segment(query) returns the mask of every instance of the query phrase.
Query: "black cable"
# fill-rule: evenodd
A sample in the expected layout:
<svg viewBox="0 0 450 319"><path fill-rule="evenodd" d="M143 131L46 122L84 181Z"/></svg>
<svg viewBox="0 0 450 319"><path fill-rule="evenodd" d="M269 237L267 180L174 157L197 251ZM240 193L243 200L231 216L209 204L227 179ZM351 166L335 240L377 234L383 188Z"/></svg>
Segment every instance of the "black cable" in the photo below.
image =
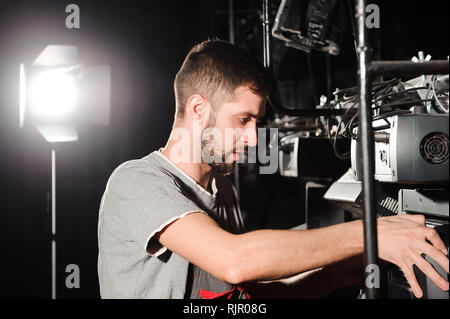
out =
<svg viewBox="0 0 450 319"><path fill-rule="evenodd" d="M394 78L390 80L374 83L373 88L373 98L372 103L380 105L374 105L371 110L389 111L373 117L373 121L384 119L388 124L374 129L376 131L390 128L391 124L386 119L392 116L412 113L408 110L404 110L404 106L411 106L418 103L422 103L435 100L433 99L417 99L418 95L409 93L430 88L426 87L417 87L408 89L404 89L401 85L401 79ZM340 154L336 143L338 135L347 138L357 138L357 135L353 133L354 128L359 126L358 120L359 112L356 112L347 122L345 119L349 112L359 103L359 97L356 95L358 87L354 87L340 90L336 94L336 104L341 103L353 103L344 114L338 124L337 132L334 137L331 136L330 125L330 119L327 119L328 136L333 145L334 152L338 158L345 157L348 153ZM396 87L401 90L392 92ZM344 122L345 124L342 130L339 130ZM347 95L353 93L352 97ZM398 108L401 110L394 110Z"/></svg>
<svg viewBox="0 0 450 319"><path fill-rule="evenodd" d="M391 84L387 82L385 83L380 83L379 87L374 88L374 94L372 95L376 96L376 99L372 101L374 103L387 97L393 96L400 95L414 91L417 91L423 89L427 89L427 87L423 87L411 88L406 90L402 90L397 92L387 93L388 91L392 89L392 86L388 86L386 87L384 92L380 94L380 92L375 92L381 90L380 87L381 87L386 84ZM344 94L352 92L352 93L358 89L355 86L354 88L350 88L339 90L337 94ZM356 94L351 97L352 98L357 98Z"/></svg>
<svg viewBox="0 0 450 319"><path fill-rule="evenodd" d="M373 110L386 108L390 107L403 106L410 106L417 103L421 103L426 102L433 101L433 99L427 99L425 100L403 100L390 103L386 103L379 106L376 106L372 108Z"/></svg>
<svg viewBox="0 0 450 319"><path fill-rule="evenodd" d="M342 118L339 122L334 138L333 143L333 149L336 156L338 158L342 160L346 160L349 159L351 154L350 151L342 154L339 153L337 149L337 138L339 134L339 130L342 123Z"/></svg>
<svg viewBox="0 0 450 319"><path fill-rule="evenodd" d="M406 105L408 106L412 104L425 102L430 100L409 100L404 99L391 103L385 104L378 106L373 107L372 110L388 108L389 107L402 106ZM350 136L354 137L353 130L353 128L358 126L358 122L354 123L353 123L356 118L358 117L359 113L358 111L357 113L353 115L353 116L344 128L344 132L349 131ZM392 112L390 113L385 113L378 115L381 116L387 114L391 114ZM401 111L406 111L406 113L410 113L410 111L408 110L403 110ZM390 115L386 117L393 116L391 115ZM346 137L348 136L344 135L342 135ZM374 119L375 121L375 116ZM383 118L385 117L380 117Z"/></svg>
<svg viewBox="0 0 450 319"><path fill-rule="evenodd" d="M413 113L409 110L397 110L399 111L395 111L386 113L373 117L373 121L375 121L398 115L407 114Z"/></svg>
<svg viewBox="0 0 450 319"><path fill-rule="evenodd" d="M351 153L350 152L346 152L342 154L340 154L337 148L337 138L339 134L340 130L340 128L344 119L348 114L358 103L356 102L349 108L348 108L342 116L338 124L336 132L333 138L331 134L329 126L329 118L327 119L328 133L328 137L333 148L334 153L336 157L342 160L346 160L349 159ZM341 134L342 136L346 137L348 137L343 134ZM344 132L346 127L344 125Z"/></svg>
<svg viewBox="0 0 450 319"><path fill-rule="evenodd" d="M377 131L389 129L391 128L391 125L384 125L379 127L373 128L374 133L376 131Z"/></svg>
<svg viewBox="0 0 450 319"><path fill-rule="evenodd" d="M418 88L413 88L401 91L389 93L390 94L385 94L381 96L377 97L377 99L373 100L373 103L375 103L382 100L383 99L387 97L404 94L404 93L408 93L412 91L415 91L423 89L429 89L426 87L416 87Z"/></svg>
<svg viewBox="0 0 450 319"><path fill-rule="evenodd" d="M385 81L378 82L374 82L372 86L374 91L382 87L390 85L392 86L394 83L399 84L401 81L397 78L393 78L393 79ZM349 87L351 88L347 88L341 89L337 92L340 93L344 92L345 93L349 91L357 93L359 88L357 87Z"/></svg>
<svg viewBox="0 0 450 319"><path fill-rule="evenodd" d="M391 111L374 116L373 121L384 119L388 124L374 129L376 131L392 127L387 118L392 116L412 113L408 110L402 110L401 106L410 106L417 103L423 103L430 100L417 99L417 95L408 94L411 92L417 92L418 90L427 89L427 87L418 87L392 92L393 89L402 83L399 79L395 78L390 80L375 83L373 87L374 97L372 103L382 103L372 107L372 110L387 110ZM337 141L338 135L347 138L357 138L357 135L353 133L354 128L358 127L360 123L356 122L360 112L356 112L347 122L345 119L349 112L359 103L359 99L356 94L350 97L346 94L356 93L357 87L340 90L336 94L336 104L333 105L333 109L339 103L353 103L342 116L338 123L336 135L331 136L330 119L327 119L327 134L329 139L332 144L336 156L341 159L347 159L348 153L341 154L337 148ZM401 110L391 110L399 107ZM342 130L341 129L343 122L345 124Z"/></svg>
<svg viewBox="0 0 450 319"><path fill-rule="evenodd" d="M409 110L396 110L398 111L387 112L389 113L384 113L380 115L373 117L372 121L376 121L381 119L385 119L393 116L406 114L410 114L413 113ZM357 122L356 122L352 124L351 130L353 131L353 129L357 127L359 123Z"/></svg>

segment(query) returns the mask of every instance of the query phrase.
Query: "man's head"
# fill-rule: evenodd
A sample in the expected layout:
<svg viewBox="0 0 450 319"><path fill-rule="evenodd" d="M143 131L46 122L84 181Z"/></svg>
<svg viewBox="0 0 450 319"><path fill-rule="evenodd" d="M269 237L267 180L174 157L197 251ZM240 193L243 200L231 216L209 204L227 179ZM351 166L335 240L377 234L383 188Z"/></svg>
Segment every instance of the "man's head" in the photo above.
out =
<svg viewBox="0 0 450 319"><path fill-rule="evenodd" d="M256 145L256 119L261 117L264 113L265 103L269 88L267 73L263 66L247 52L223 41L215 40L209 40L195 46L188 54L176 77L174 85L176 101L176 121L183 122L185 126L201 122L202 138L201 149L203 162L209 165L213 169L224 174L231 173L237 157L236 153L245 151L247 147ZM242 131L230 139L226 138L227 131L235 130Z"/></svg>
<svg viewBox="0 0 450 319"><path fill-rule="evenodd" d="M218 40L207 40L193 47L187 55L181 67L176 76L174 83L176 106L176 119L183 119L185 114L185 109L190 97L197 93L210 102L214 112L218 112L218 108L222 103L233 101L235 97L234 93L237 88L241 86L248 86L254 93L262 96L266 96L269 90L268 85L267 74L263 66L252 56L246 51L226 42Z"/></svg>

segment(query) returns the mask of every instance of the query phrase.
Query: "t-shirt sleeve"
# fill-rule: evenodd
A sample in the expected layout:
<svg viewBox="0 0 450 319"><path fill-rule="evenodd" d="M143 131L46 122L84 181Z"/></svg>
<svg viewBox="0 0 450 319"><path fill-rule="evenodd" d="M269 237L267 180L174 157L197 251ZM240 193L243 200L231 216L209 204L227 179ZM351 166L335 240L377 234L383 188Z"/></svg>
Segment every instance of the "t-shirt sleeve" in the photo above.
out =
<svg viewBox="0 0 450 319"><path fill-rule="evenodd" d="M149 254L156 257L165 252L167 248L161 245L155 237L161 231L168 225L180 218L192 213L206 213L187 197L183 193L170 176L163 173L149 171L141 168L137 165L128 164L116 170L109 183L108 189L111 195L114 199L114 209L120 223L124 228L122 233L126 234L129 240L137 242Z"/></svg>

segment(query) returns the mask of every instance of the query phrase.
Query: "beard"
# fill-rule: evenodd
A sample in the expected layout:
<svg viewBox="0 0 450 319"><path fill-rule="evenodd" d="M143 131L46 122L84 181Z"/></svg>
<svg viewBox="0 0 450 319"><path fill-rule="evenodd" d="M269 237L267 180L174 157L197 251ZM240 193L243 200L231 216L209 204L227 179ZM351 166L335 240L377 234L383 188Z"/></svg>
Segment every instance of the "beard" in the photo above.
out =
<svg viewBox="0 0 450 319"><path fill-rule="evenodd" d="M233 155L236 151L234 147L229 151L224 150L221 146L223 141L217 141L214 137L210 137L209 141L203 139L203 135L202 134L201 145L201 155L202 163L210 167L213 172L221 174L225 176L232 174L235 170L236 162ZM209 129L215 129L215 118L214 114L211 114L208 122L205 128L204 132ZM231 161L229 159L231 155Z"/></svg>
<svg viewBox="0 0 450 319"><path fill-rule="evenodd" d="M217 141L214 137L209 139L209 141L204 140L202 133L201 144L201 160L203 164L209 166L213 172L221 174L225 176L232 174L235 170L236 165L236 161L233 154L237 152L233 144L232 149L228 151L224 151L221 146L223 141ZM210 114L207 124L203 132L204 133L208 129L218 129L215 127L216 123L216 113L214 112ZM242 151L247 154L247 147L246 145ZM218 149L221 152L217 152ZM238 151L241 153L241 150Z"/></svg>
<svg viewBox="0 0 450 319"><path fill-rule="evenodd" d="M228 159L235 153L234 149L230 151L222 151L218 155L216 149L222 149L218 145L217 141L209 141L209 142L202 140L201 145L202 159L202 163L209 166L213 172L221 174L225 176L232 174L235 170L236 162L233 157L231 161Z"/></svg>

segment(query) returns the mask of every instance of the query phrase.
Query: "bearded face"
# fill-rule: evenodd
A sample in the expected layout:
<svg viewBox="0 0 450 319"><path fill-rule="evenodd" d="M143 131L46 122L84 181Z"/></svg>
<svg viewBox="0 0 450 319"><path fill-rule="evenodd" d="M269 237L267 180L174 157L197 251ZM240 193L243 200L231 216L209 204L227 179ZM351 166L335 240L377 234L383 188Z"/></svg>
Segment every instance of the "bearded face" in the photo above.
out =
<svg viewBox="0 0 450 319"><path fill-rule="evenodd" d="M202 159L202 163L209 166L214 172L219 173L225 175L229 175L233 173L235 169L236 161L239 155L236 154L236 151L233 145L227 146L223 139L219 129L215 127L206 127L202 135L201 147Z"/></svg>
<svg viewBox="0 0 450 319"><path fill-rule="evenodd" d="M256 123L264 114L266 98L255 93L248 86L243 86L236 89L233 100L221 104L220 107L211 107L206 126L203 130L201 136L201 160L202 164L207 165L214 171L226 175L233 173L237 162L243 163L249 147L253 147L257 145L257 140Z"/></svg>

